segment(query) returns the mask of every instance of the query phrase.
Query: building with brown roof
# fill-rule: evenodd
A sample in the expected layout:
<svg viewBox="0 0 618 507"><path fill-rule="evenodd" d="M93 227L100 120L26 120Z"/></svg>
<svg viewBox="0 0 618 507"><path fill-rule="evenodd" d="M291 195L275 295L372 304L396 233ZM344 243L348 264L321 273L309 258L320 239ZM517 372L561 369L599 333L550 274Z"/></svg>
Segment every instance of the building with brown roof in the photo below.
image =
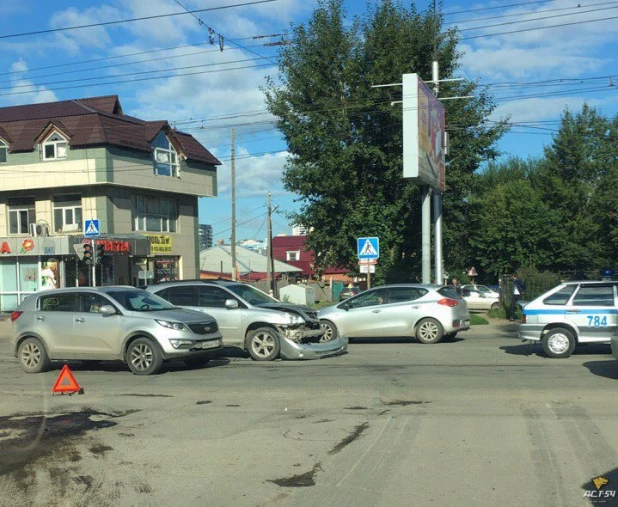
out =
<svg viewBox="0 0 618 507"><path fill-rule="evenodd" d="M173 129L166 120L146 121L124 114L118 96L106 96L0 108L0 312L9 309L26 294L41 288L40 271L48 265L56 269L57 286L91 284L95 278L97 285L117 283L144 284L163 279L199 278L198 198L217 196L217 166L222 163L191 135ZM84 242L84 222L91 219L98 220L100 236L94 246L100 255L100 262L89 265L79 260L74 246Z"/></svg>

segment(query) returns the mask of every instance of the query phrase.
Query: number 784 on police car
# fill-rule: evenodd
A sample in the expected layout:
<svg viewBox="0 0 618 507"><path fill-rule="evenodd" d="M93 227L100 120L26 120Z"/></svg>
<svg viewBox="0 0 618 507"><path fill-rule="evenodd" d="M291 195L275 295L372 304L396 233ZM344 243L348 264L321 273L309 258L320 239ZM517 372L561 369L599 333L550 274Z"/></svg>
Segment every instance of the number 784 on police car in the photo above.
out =
<svg viewBox="0 0 618 507"><path fill-rule="evenodd" d="M593 327L606 327L607 325L607 316L605 316L601 317L597 315L598 316L588 316L588 326Z"/></svg>

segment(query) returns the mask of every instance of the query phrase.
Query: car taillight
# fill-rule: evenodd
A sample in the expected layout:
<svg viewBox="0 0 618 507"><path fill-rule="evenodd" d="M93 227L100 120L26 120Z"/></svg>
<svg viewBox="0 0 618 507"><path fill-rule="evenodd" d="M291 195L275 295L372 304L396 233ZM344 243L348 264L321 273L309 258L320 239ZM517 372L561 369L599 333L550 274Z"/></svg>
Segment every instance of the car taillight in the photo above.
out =
<svg viewBox="0 0 618 507"><path fill-rule="evenodd" d="M20 311L13 311L11 315L11 322L13 322L19 318L22 314L24 312Z"/></svg>
<svg viewBox="0 0 618 507"><path fill-rule="evenodd" d="M450 307L455 307L459 305L459 303L457 300L449 298L443 298L437 302L438 304Z"/></svg>

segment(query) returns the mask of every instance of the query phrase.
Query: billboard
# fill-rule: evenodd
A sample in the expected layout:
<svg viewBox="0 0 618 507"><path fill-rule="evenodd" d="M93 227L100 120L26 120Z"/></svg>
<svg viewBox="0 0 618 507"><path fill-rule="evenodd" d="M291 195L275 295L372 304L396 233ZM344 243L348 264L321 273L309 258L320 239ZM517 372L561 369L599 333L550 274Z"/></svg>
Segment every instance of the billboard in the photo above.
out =
<svg viewBox="0 0 618 507"><path fill-rule="evenodd" d="M425 184L441 191L445 190L445 111L442 105L429 89L416 74L404 74L403 80L403 178L412 178L420 184Z"/></svg>

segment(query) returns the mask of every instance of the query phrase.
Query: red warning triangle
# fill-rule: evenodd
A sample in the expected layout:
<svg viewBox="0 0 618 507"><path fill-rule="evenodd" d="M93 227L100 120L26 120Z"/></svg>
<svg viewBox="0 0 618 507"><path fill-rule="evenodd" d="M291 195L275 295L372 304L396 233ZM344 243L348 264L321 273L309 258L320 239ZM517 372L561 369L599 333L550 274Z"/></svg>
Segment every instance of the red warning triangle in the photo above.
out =
<svg viewBox="0 0 618 507"><path fill-rule="evenodd" d="M81 389L68 366L65 364L62 369L52 389L52 393L70 393L79 392Z"/></svg>

